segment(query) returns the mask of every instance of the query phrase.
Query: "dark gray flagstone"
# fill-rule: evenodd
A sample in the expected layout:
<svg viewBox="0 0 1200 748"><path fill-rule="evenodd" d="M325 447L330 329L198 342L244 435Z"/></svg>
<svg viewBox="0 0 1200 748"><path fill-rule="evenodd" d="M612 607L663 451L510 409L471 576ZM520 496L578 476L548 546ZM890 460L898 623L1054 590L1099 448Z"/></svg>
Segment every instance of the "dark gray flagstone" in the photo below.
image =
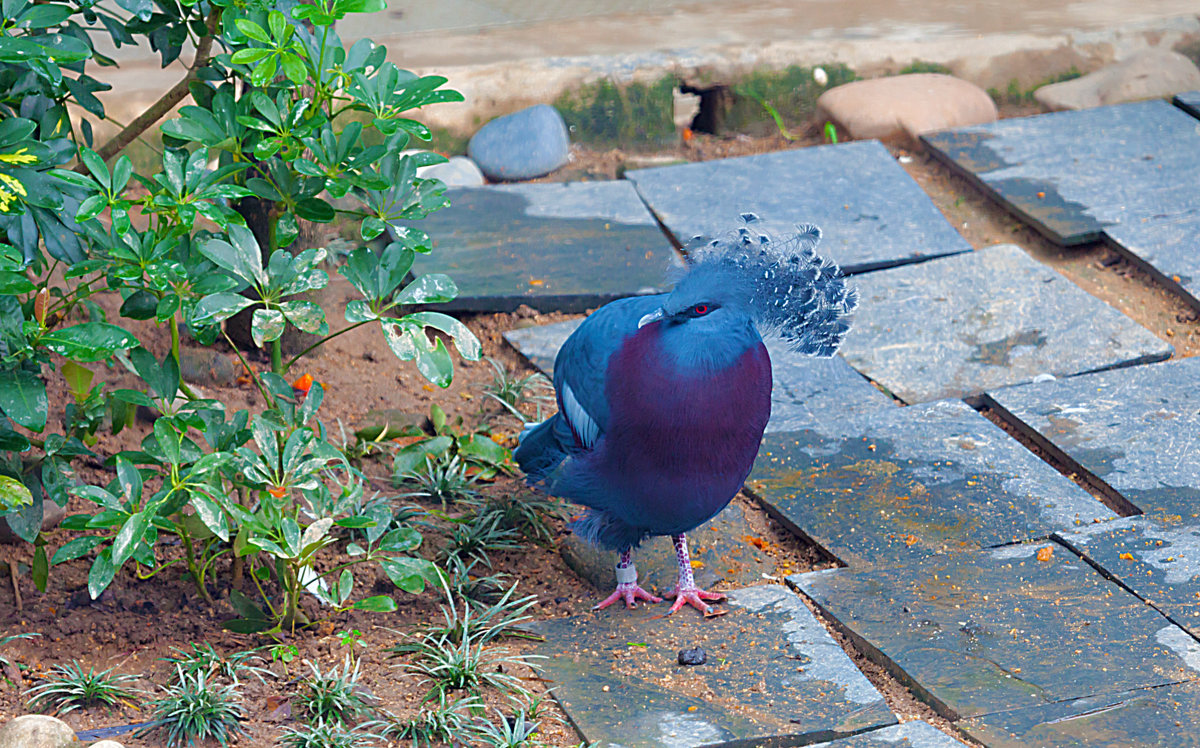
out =
<svg viewBox="0 0 1200 748"><path fill-rule="evenodd" d="M762 581L763 575L774 571L775 561L751 540L759 535L747 518L747 505L736 501L712 519L687 534L693 567L694 578L698 586L706 589L723 582L737 587ZM575 534L568 534L558 542L560 553L574 571L594 585L602 596L607 596L616 586L615 568L618 558L617 553L595 547ZM678 577L678 564L671 539L666 536L655 536L644 541L634 553L639 583L646 590L659 595L676 585Z"/></svg>
<svg viewBox="0 0 1200 748"><path fill-rule="evenodd" d="M1058 534L1059 539L1193 635L1200 637L1200 523L1193 521L1187 524L1168 523L1146 517L1133 517Z"/></svg>
<svg viewBox="0 0 1200 748"><path fill-rule="evenodd" d="M961 748L963 743L940 731L926 722L916 720L862 733L846 738L820 744L824 748Z"/></svg>
<svg viewBox="0 0 1200 748"><path fill-rule="evenodd" d="M908 564L930 553L950 553L1048 537L1055 529L1070 529L1115 516L1113 512L961 401L945 401L819 423L804 430L767 435L746 487L792 530L812 539L844 563L855 569Z"/></svg>
<svg viewBox="0 0 1200 748"><path fill-rule="evenodd" d="M767 340L773 368L772 414L767 431L780 431L803 427L814 422L895 408L895 403L859 375L838 356L831 359L820 359L794 354L784 349L777 341ZM504 333L504 338L543 373L552 376L555 356L566 339L583 320L569 320L542 326L521 328Z"/></svg>
<svg viewBox="0 0 1200 748"><path fill-rule="evenodd" d="M1110 486L1114 497L1147 514L1174 524L1196 524L1200 516L1200 397L1200 359L1188 358L1147 366L1129 368L990 392L989 396L1002 414Z"/></svg>
<svg viewBox="0 0 1200 748"><path fill-rule="evenodd" d="M1145 603L1105 577L1060 544L1039 543L924 558L901 567L858 571L843 568L788 577L875 656L913 685L914 691L945 717L957 719L1046 705L1065 700L1169 684L1195 678L1200 666L1200 644Z"/></svg>
<svg viewBox="0 0 1200 748"><path fill-rule="evenodd" d="M1105 228L1105 233L1114 248L1156 277L1166 286L1180 292L1195 306L1200 307L1200 205L1168 215L1161 214Z"/></svg>
<svg viewBox="0 0 1200 748"><path fill-rule="evenodd" d="M1200 118L1200 91L1193 91L1189 92L1181 93L1173 97L1173 103L1178 107L1194 117Z"/></svg>
<svg viewBox="0 0 1200 748"><path fill-rule="evenodd" d="M908 403L975 395L989 389L1027 382L1046 374L1058 376L1166 359L1174 349L1136 323L1013 245L1004 245L855 278L862 300L841 352L849 364Z"/></svg>
<svg viewBox="0 0 1200 748"><path fill-rule="evenodd" d="M529 624L547 639L538 649L553 694L588 744L611 746L780 745L801 745L845 736L897 722L880 695L793 591L778 585L766 585L730 591L726 615L707 619L688 609L664 620L665 604L628 611L621 607ZM707 663L692 667L678 665L678 651L699 646L706 650Z"/></svg>
<svg viewBox="0 0 1200 748"><path fill-rule="evenodd" d="M419 255L412 270L416 274L436 272L450 274L460 289L459 297L442 308L475 311L511 311L523 303L542 311L580 312L620 297L662 291L668 266L677 259L670 243L629 183L620 180L604 182L545 183L450 189L446 193L451 205L414 225L430 235L434 250L428 255Z"/></svg>
<svg viewBox="0 0 1200 748"><path fill-rule="evenodd" d="M1200 732L1196 729L1200 706L1200 683L1191 681L1161 687L1081 698L1044 706L1001 713L963 721L955 725L971 737L992 748L1094 748L1100 746L1150 748L1194 748L1200 745Z"/></svg>
<svg viewBox="0 0 1200 748"><path fill-rule="evenodd" d="M780 237L793 233L796 223L815 223L825 232L820 251L840 264L846 272L858 272L971 250L969 243L949 224L929 198L878 141L863 142L789 150L759 155L631 171L626 174L650 207L682 246L696 235L722 235L736 225L740 213L753 212L762 219L756 226Z"/></svg>
<svg viewBox="0 0 1200 748"><path fill-rule="evenodd" d="M1097 240L1108 226L1133 223L1157 215L1175 215L1184 210L1200 206L1200 194L1190 188L1200 177L1200 138L1195 119L1167 101L1151 101L1001 120L995 123L940 132L921 137L933 153L977 183L1015 213L1057 243L1068 245Z"/></svg>

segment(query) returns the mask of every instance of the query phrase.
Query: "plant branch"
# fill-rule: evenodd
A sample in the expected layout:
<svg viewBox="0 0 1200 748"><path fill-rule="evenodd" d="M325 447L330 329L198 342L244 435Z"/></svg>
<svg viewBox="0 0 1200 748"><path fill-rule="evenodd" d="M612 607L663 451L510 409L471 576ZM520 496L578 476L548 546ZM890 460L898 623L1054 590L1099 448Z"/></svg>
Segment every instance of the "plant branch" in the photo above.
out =
<svg viewBox="0 0 1200 748"><path fill-rule="evenodd" d="M212 58L212 49L221 13L221 7L214 5L205 20L208 33L198 41L193 62L185 76L159 99L96 151L102 159L107 160L123 150L132 142L161 119L189 94L190 83L198 79L199 71L205 67ZM76 167L76 171L83 173L84 167L82 163Z"/></svg>
<svg viewBox="0 0 1200 748"><path fill-rule="evenodd" d="M369 323L377 320L374 319L367 319L353 324L323 337L289 359L287 363L283 366L282 374L286 374L295 363L301 358L316 348L322 345L335 337Z"/></svg>

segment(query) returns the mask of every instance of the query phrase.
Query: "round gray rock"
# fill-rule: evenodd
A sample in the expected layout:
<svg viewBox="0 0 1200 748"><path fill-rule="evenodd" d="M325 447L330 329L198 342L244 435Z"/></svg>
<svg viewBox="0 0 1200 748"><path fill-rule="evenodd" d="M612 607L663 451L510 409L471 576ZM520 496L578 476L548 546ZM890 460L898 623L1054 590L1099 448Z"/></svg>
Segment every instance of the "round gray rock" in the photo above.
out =
<svg viewBox="0 0 1200 748"><path fill-rule="evenodd" d="M63 721L50 716L30 714L18 717L0 726L0 748L64 748L77 743L75 732Z"/></svg>
<svg viewBox="0 0 1200 748"><path fill-rule="evenodd" d="M541 104L495 119L483 126L469 141L468 154L488 178L498 181L510 181L536 178L554 171L566 163L569 156L569 139L566 125L561 116L552 106Z"/></svg>
<svg viewBox="0 0 1200 748"><path fill-rule="evenodd" d="M826 91L817 99L817 115L819 124L831 121L855 140L903 137L914 138L923 133L944 129L994 122L998 116L996 105L983 89L965 80L942 74L911 74L848 83Z"/></svg>
<svg viewBox="0 0 1200 748"><path fill-rule="evenodd" d="M1050 110L1074 110L1171 96L1177 93L1200 89L1200 71L1190 59L1179 53L1165 49L1153 48L1138 53L1126 59L1080 78L1041 87L1034 92L1035 100Z"/></svg>

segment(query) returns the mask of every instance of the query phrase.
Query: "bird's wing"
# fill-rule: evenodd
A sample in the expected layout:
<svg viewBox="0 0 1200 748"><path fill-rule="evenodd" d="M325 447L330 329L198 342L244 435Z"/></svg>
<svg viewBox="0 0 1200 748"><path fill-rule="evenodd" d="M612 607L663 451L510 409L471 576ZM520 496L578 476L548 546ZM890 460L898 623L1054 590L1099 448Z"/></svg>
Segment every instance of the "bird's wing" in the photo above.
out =
<svg viewBox="0 0 1200 748"><path fill-rule="evenodd" d="M609 357L619 349L627 337L637 332L639 319L662 306L663 294L628 298L607 304L588 317L563 345L555 359L554 380L560 414L570 430L570 435L580 448L590 449L608 428L609 410L605 389Z"/></svg>

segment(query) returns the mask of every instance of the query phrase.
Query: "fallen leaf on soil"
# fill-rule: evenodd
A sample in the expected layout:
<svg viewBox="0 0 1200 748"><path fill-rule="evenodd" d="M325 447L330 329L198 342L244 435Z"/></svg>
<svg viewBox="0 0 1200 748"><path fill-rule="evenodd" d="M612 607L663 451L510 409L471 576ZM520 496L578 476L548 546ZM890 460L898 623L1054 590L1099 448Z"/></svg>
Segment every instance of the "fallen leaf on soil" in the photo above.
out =
<svg viewBox="0 0 1200 748"><path fill-rule="evenodd" d="M1053 553L1053 548L1050 546L1041 547L1037 552L1036 557L1039 562L1048 562L1052 559Z"/></svg>
<svg viewBox="0 0 1200 748"><path fill-rule="evenodd" d="M1125 560L1130 560L1130 561L1134 560L1131 553L1126 552L1119 554L1119 558Z"/></svg>
<svg viewBox="0 0 1200 748"><path fill-rule="evenodd" d="M755 536L746 535L741 539L745 542L753 545L759 549L765 551L767 544L763 538Z"/></svg>

